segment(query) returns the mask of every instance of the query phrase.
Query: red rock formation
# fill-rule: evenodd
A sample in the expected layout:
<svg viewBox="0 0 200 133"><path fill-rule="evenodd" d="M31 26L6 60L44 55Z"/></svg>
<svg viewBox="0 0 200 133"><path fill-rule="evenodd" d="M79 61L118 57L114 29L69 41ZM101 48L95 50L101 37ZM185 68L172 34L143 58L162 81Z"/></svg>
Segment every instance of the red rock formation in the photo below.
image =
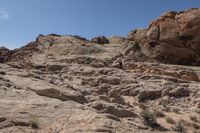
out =
<svg viewBox="0 0 200 133"><path fill-rule="evenodd" d="M144 55L153 59L166 63L176 64L189 65L200 65L200 35L199 37L200 31L200 10L195 8L196 9L189 9L178 13L176 12L168 12L164 14L156 20L152 21L150 24L148 29L138 30L133 31L129 34L128 39L132 41L136 41L139 42L141 51Z"/></svg>

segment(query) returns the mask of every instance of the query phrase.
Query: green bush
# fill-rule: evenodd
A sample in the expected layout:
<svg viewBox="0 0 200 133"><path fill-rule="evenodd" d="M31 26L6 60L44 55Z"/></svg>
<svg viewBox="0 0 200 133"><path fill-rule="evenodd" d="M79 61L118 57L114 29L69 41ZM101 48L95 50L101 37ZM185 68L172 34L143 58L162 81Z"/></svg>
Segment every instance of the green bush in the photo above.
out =
<svg viewBox="0 0 200 133"><path fill-rule="evenodd" d="M148 110L143 110L140 114L142 117L144 121L145 125L147 125L153 128L159 127L160 126L157 122L154 114L152 113Z"/></svg>
<svg viewBox="0 0 200 133"><path fill-rule="evenodd" d="M30 119L29 122L31 127L35 129L39 129L39 117L38 117L34 115L33 115L29 117L31 118Z"/></svg>
<svg viewBox="0 0 200 133"><path fill-rule="evenodd" d="M176 123L172 118L168 117L166 118L166 122L167 122L171 124L175 124Z"/></svg>

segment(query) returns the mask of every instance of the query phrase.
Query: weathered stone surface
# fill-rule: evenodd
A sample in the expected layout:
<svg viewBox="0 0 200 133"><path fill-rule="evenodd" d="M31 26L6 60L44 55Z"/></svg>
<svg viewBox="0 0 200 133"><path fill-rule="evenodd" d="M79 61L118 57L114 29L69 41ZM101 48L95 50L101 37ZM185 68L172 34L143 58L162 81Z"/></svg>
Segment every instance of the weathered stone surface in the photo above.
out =
<svg viewBox="0 0 200 133"><path fill-rule="evenodd" d="M52 89L48 89L40 90L36 91L36 94L42 96L51 97L49 98L54 98L58 99L62 101L66 101L73 100L81 103L85 103L86 101L86 100L81 93L75 92L71 92L71 94L67 94L66 92L66 94L55 89L51 88Z"/></svg>
<svg viewBox="0 0 200 133"><path fill-rule="evenodd" d="M148 29L141 29L130 32L127 38L116 37L108 38L109 44L100 45L89 41L79 36L50 34L45 36L40 34L36 40L21 48L14 50L9 50L4 47L0 48L0 57L2 57L0 67L0 133L72 133L76 132L91 133L105 132L114 133L154 133L156 132L163 133L167 132L174 133L174 125L167 122L168 118L172 118L177 123L185 123L186 132L190 133L197 131L198 123L200 88L200 67L177 65L178 64L193 65L198 65L197 61L199 52L199 9L192 9L181 12L170 12L166 13L156 20L151 23ZM155 123L156 122L167 131L156 129L146 124L144 120ZM101 39L98 43L106 42ZM194 55L188 60L191 53ZM171 65L167 63L177 64L176 65ZM181 64L179 58L182 62Z"/></svg>
<svg viewBox="0 0 200 133"><path fill-rule="evenodd" d="M61 71L65 66L61 65L57 65L55 64L56 65L51 65L47 66L47 71L53 72L57 71Z"/></svg>
<svg viewBox="0 0 200 133"><path fill-rule="evenodd" d="M106 76L104 77L100 77L99 80L100 82L105 83L112 85L116 85L120 84L121 80L120 78L112 76Z"/></svg>
<svg viewBox="0 0 200 133"><path fill-rule="evenodd" d="M107 113L115 115L113 116L122 117L134 117L135 115L134 113L127 109L123 109L122 107L117 105L118 104L111 104L100 101L96 102L95 102L90 105L92 107L102 112L103 113Z"/></svg>
<svg viewBox="0 0 200 133"><path fill-rule="evenodd" d="M116 68L122 69L122 60L120 59L118 59L112 63L111 67Z"/></svg>
<svg viewBox="0 0 200 133"><path fill-rule="evenodd" d="M125 42L126 38L124 37L117 36L113 36L108 38L110 44L123 44Z"/></svg>

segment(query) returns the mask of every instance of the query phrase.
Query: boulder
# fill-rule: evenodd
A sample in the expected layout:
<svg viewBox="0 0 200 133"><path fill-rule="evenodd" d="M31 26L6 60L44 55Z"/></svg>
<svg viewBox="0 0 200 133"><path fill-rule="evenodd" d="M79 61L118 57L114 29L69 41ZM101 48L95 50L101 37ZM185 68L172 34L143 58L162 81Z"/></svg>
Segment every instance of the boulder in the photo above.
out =
<svg viewBox="0 0 200 133"><path fill-rule="evenodd" d="M64 68L67 67L62 65L57 64L53 64L48 66L47 66L46 70L51 72L60 71Z"/></svg>
<svg viewBox="0 0 200 133"><path fill-rule="evenodd" d="M169 96L171 96L177 98L187 97L190 96L190 92L191 92L189 89L181 87L177 87L179 88L176 88L169 92Z"/></svg>
<svg viewBox="0 0 200 133"><path fill-rule="evenodd" d="M119 85L121 82L121 78L113 76L103 76L99 78L99 80L100 82L112 85Z"/></svg>
<svg viewBox="0 0 200 133"><path fill-rule="evenodd" d="M148 89L150 90L146 89L144 90L139 91L139 92L137 97L140 102L147 100L155 100L161 97L162 95L162 90L154 89Z"/></svg>

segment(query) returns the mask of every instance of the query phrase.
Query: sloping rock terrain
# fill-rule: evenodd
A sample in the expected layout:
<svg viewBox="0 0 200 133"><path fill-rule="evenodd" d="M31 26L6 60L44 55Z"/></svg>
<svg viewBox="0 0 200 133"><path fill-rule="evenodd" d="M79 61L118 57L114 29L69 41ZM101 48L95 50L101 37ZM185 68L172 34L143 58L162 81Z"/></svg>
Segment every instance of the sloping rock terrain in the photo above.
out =
<svg viewBox="0 0 200 133"><path fill-rule="evenodd" d="M126 38L117 36L108 38L102 36L94 38L90 41L79 36L49 34L48 36L39 35L36 40L21 48L13 50L9 50L3 46L0 49L0 133L106 133L174 133L178 132L185 133L200 133L200 64L200 36L200 9L189 9L181 12L170 12L166 13L151 23L147 29L133 30Z"/></svg>

